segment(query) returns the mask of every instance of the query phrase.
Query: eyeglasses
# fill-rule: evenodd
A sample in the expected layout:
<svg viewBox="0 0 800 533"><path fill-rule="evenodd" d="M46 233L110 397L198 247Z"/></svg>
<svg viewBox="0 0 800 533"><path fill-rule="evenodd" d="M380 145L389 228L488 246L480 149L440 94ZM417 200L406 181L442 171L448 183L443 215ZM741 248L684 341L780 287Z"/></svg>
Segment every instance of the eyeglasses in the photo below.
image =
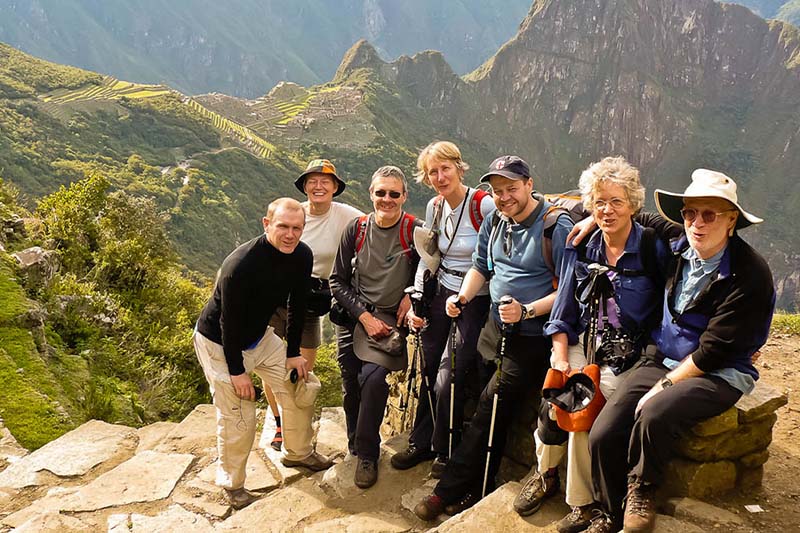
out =
<svg viewBox="0 0 800 533"><path fill-rule="evenodd" d="M616 211L623 208L627 204L626 200L619 198L613 198L607 201L603 200L594 200L593 206L595 211L599 211L609 206L612 210Z"/></svg>
<svg viewBox="0 0 800 533"><path fill-rule="evenodd" d="M729 209L719 212L715 212L708 210L699 211L693 208L683 208L680 212L684 220L690 223L694 221L699 213L704 223L711 224L715 222L718 216L726 212L737 211L734 209Z"/></svg>
<svg viewBox="0 0 800 533"><path fill-rule="evenodd" d="M379 189L372 192L376 197L381 198L385 197L388 194L390 198L395 199L399 199L403 193L398 191L389 191Z"/></svg>

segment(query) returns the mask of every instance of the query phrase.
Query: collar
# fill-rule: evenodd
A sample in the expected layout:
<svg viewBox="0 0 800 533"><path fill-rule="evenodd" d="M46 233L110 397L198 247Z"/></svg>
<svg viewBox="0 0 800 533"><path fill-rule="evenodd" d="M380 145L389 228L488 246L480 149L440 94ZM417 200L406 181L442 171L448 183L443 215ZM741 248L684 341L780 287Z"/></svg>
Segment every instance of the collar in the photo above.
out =
<svg viewBox="0 0 800 533"><path fill-rule="evenodd" d="M727 244L723 249L709 259L704 260L699 257L694 249L690 247L688 248L681 254L684 259L688 261L693 269L702 269L705 274L710 274L718 270L724 255L727 249Z"/></svg>
<svg viewBox="0 0 800 533"><path fill-rule="evenodd" d="M536 221L539 216L542 212L546 203L547 203L543 196L542 196L537 193L532 193L532 198L539 202L534 210L530 213L528 217L518 223L524 227L524 228L529 229Z"/></svg>

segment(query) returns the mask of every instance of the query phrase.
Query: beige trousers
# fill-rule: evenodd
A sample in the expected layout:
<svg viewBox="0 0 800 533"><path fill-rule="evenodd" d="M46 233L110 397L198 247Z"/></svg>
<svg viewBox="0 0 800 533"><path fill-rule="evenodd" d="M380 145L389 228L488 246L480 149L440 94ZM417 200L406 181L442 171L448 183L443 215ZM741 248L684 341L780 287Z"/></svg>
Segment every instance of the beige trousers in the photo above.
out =
<svg viewBox="0 0 800 533"><path fill-rule="evenodd" d="M210 387L217 416L217 436L218 462L216 484L226 489L237 489L244 486L246 463L254 442L256 427L256 402L241 399L236 394L232 385L222 345L211 341L195 330L193 339L196 353ZM286 381L286 350L283 341L273 333L273 327L268 327L258 345L251 349L242 351L246 373L254 372L272 389L282 410L282 429L284 441L285 457L294 460L303 460L313 452L312 441L313 434L312 423L314 405L302 409L296 406L294 399L294 387Z"/></svg>
<svg viewBox="0 0 800 533"><path fill-rule="evenodd" d="M548 469L557 467L566 455L567 460L566 503L571 506L582 506L593 502L591 471L591 461L588 440L588 432L569 433L568 443L561 445L548 445L541 442L538 433L534 431L538 469L539 473L545 473ZM601 365L600 388L605 398L609 400L628 371L616 376L607 366ZM581 368L587 364L582 351L582 346L578 345L569 349L568 357L571 368ZM553 361L551 356L551 366Z"/></svg>

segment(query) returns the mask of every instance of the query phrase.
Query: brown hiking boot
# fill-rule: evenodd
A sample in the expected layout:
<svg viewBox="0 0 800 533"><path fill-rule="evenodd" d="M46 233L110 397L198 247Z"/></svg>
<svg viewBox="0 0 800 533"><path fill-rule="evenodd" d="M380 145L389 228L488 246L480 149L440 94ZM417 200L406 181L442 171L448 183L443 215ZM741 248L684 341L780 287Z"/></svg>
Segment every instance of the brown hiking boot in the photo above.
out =
<svg viewBox="0 0 800 533"><path fill-rule="evenodd" d="M372 486L377 482L378 476L378 466L377 462L366 459L359 459L354 474L354 482L357 487L364 489L370 488Z"/></svg>
<svg viewBox="0 0 800 533"><path fill-rule="evenodd" d="M333 464L332 460L325 456L314 451L307 457L301 460L291 460L284 457L281 458L281 463L287 467L304 467L314 471L321 471L330 468Z"/></svg>
<svg viewBox="0 0 800 533"><path fill-rule="evenodd" d="M444 503L440 497L432 493L431 495L427 496L416 505L414 509L414 512L417 517L424 521L431 521L435 519L440 515L441 515L444 509Z"/></svg>
<svg viewBox="0 0 800 533"><path fill-rule="evenodd" d="M234 509L239 510L258 500L261 496L253 493L243 488L237 489L224 489L224 494L227 501Z"/></svg>
<svg viewBox="0 0 800 533"><path fill-rule="evenodd" d="M625 504L624 525L624 529L625 533L649 533L654 529L656 514L654 492L655 494L655 486L636 480L629 482L627 495Z"/></svg>
<svg viewBox="0 0 800 533"><path fill-rule="evenodd" d="M594 512L598 507L596 503L593 503L582 506L573 506L571 512L559 521L556 526L558 533L577 533L585 530L589 527L594 516Z"/></svg>
<svg viewBox="0 0 800 533"><path fill-rule="evenodd" d="M539 510L544 500L558 493L560 486L560 479L557 471L548 472L543 475L537 472L529 479L513 502L513 509L521 516L528 516L533 514Z"/></svg>
<svg viewBox="0 0 800 533"><path fill-rule="evenodd" d="M476 494L478 493L468 492L465 496L455 503L445 506L444 509L446 515L453 516L475 505L481 498Z"/></svg>

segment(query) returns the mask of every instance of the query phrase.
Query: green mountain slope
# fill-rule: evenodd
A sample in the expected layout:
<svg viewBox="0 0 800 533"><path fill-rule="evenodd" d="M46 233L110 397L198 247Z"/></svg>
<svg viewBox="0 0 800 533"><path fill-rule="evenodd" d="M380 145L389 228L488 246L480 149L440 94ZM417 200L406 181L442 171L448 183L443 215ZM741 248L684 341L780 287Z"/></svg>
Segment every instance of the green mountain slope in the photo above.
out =
<svg viewBox="0 0 800 533"><path fill-rule="evenodd" d="M529 0L463 0L449 1L409 0L401 3L388 0L229 0L223 3L209 0L144 0L99 2L92 0L35 0L28 2L0 0L0 40L39 57L142 82L164 83L189 94L217 91L251 97L264 93L283 79L307 85L328 81L343 53L359 38L368 38L389 58L430 48L444 51L457 70L465 73L490 56L514 32L530 6Z"/></svg>

